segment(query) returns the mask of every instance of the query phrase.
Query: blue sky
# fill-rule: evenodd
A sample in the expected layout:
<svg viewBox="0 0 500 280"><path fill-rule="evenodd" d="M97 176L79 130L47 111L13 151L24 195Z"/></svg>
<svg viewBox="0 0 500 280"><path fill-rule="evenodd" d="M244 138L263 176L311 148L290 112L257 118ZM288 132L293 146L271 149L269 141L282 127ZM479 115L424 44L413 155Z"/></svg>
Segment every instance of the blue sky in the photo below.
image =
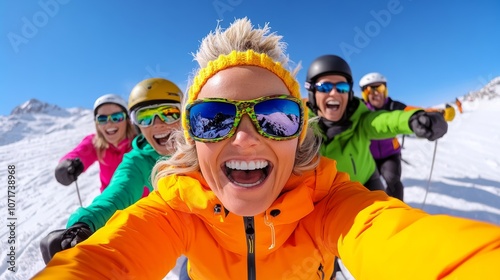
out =
<svg viewBox="0 0 500 280"><path fill-rule="evenodd" d="M184 90L189 75L196 66L190 54L196 51L202 38L217 26L217 20L222 20L221 27L227 27L236 18L247 16L256 27L269 22L272 30L283 36L288 45L287 51L294 62L301 63L303 68L297 76L302 86L307 68L313 59L324 54L338 54L350 63L356 84L364 74L375 71L383 73L388 79L389 95L395 99L416 106L431 106L453 101L455 97L480 88L493 78L500 75L500 1L440 1L420 0L334 1L256 1L244 0L176 1L144 0L112 1L41 0L37 1L0 1L0 68L0 115L8 115L13 108L32 98L67 108L74 107L91 108L96 98L107 93L115 93L127 98L133 86L145 78L157 76L172 80ZM356 95L360 96L359 88L355 86ZM303 97L306 91L301 88Z"/></svg>

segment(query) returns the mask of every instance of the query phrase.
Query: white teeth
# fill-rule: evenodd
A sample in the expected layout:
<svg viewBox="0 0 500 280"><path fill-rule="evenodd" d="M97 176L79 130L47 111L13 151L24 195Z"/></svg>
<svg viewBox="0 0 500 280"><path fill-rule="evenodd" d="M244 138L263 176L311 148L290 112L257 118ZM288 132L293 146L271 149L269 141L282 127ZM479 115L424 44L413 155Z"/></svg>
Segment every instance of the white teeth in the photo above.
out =
<svg viewBox="0 0 500 280"><path fill-rule="evenodd" d="M168 133L164 133L166 134L161 134L153 135L153 137L157 139L166 137L170 134Z"/></svg>
<svg viewBox="0 0 500 280"><path fill-rule="evenodd" d="M117 128L109 128L111 129L106 129L106 132L111 133L115 132L119 129Z"/></svg>
<svg viewBox="0 0 500 280"><path fill-rule="evenodd" d="M327 101L327 105L340 105L340 102L339 101L331 100L329 101Z"/></svg>
<svg viewBox="0 0 500 280"><path fill-rule="evenodd" d="M240 161L232 160L227 162L226 163L226 167L227 167L231 169L242 170L253 170L260 169L264 168L268 166L268 162L264 160L259 160L251 161L245 162L247 161Z"/></svg>

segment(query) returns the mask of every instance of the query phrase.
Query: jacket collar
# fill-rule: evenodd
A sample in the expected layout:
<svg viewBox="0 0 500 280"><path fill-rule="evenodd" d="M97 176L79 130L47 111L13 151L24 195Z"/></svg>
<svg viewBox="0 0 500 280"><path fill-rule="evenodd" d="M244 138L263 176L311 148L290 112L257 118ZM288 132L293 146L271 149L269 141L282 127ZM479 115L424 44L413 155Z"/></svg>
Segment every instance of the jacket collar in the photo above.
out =
<svg viewBox="0 0 500 280"><path fill-rule="evenodd" d="M324 186L331 185L336 173L332 161L322 157L321 165L326 165L330 167L305 172L300 175L292 175L284 187L280 195L265 212L254 217L257 218L272 218L275 225L290 223L301 219L313 211L314 207L314 203L323 198L330 190ZM221 201L217 198L206 182L201 173L197 171L184 175L174 175L162 178L159 184L162 197L169 203L171 207L179 211L192 213L206 217L211 219L215 216L222 221L229 219L232 214L223 208ZM321 177L321 184L318 186L318 177Z"/></svg>
<svg viewBox="0 0 500 280"><path fill-rule="evenodd" d="M138 151L142 154L144 154L156 159L161 157L161 155L153 148L142 134L139 134L133 139L132 144L133 149Z"/></svg>

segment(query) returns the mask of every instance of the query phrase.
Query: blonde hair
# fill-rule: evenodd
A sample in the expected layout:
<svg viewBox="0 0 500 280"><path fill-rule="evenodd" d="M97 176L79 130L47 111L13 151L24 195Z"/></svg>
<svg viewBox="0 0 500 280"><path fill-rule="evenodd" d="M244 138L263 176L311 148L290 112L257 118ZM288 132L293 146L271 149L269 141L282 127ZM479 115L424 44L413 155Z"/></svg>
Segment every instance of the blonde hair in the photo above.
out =
<svg viewBox="0 0 500 280"><path fill-rule="evenodd" d="M195 60L198 62L199 68L194 71L189 84L192 87L197 78L211 62L216 60L222 55L229 55L235 51L240 52L247 52L249 49L256 53L264 54L282 67L287 68L290 61L287 55L285 54L286 44L281 41L282 37L274 33L270 33L270 29L267 23L263 28L254 29L250 21L246 18L236 20L224 31L219 25L214 32L210 32L202 41L197 53L193 55ZM184 174L195 171L199 171L199 165L194 142L189 138L185 136L183 131L178 131L172 134L171 139L175 144L176 150L172 156L168 159L159 161L154 167L152 173L152 179L155 189L159 178L174 174ZM306 123L303 128L308 130L304 136L303 141L297 148L293 172L299 174L304 171L315 169L319 162L319 157L320 139L308 129ZM296 83L295 76L300 68L300 64L288 73L293 76L293 82ZM190 88L187 98L195 98ZM292 95L301 94L292 92ZM201 86L195 84L196 88ZM183 111L183 119L185 115Z"/></svg>
<svg viewBox="0 0 500 280"><path fill-rule="evenodd" d="M105 150L109 148L109 144L102 133L98 128L98 124L96 122L95 125L96 133L92 140L93 145L96 151L98 160L100 163L104 163L103 158ZM124 120L128 123L126 125L125 138L128 139L132 139L137 135L136 130L132 124L127 114L127 118Z"/></svg>

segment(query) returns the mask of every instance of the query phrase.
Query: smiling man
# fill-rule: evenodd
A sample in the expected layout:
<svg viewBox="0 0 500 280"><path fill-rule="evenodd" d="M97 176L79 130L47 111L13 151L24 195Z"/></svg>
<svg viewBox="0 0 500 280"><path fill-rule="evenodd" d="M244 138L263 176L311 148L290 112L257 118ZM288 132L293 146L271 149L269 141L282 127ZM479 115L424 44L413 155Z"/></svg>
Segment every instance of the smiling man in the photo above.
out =
<svg viewBox="0 0 500 280"><path fill-rule="evenodd" d="M384 179L386 183L386 191L388 195L403 200L404 196L404 187L401 181L401 174L402 170L401 159L401 147L396 136L391 138L372 140L370 146L371 153L376 163L377 169L380 174ZM373 72L365 75L360 79L359 84L363 100L366 105L370 110L375 111L384 110L388 111L401 110L408 110L416 108L395 100L388 96L387 78L378 72Z"/></svg>
<svg viewBox="0 0 500 280"><path fill-rule="evenodd" d="M371 140L370 149L372 155L376 163L377 170L384 179L386 183L386 191L388 195L404 200L404 187L401 181L401 174L402 170L401 161L401 147L396 136L385 139ZM363 101L370 110L375 111L389 111L402 110L406 111L418 109L423 109L413 106L409 106L388 96L387 78L378 72L372 72L365 75L360 79L359 84ZM453 106L448 106L444 109L428 108L424 110L428 112L437 112L441 113L446 121L452 121L455 114Z"/></svg>

